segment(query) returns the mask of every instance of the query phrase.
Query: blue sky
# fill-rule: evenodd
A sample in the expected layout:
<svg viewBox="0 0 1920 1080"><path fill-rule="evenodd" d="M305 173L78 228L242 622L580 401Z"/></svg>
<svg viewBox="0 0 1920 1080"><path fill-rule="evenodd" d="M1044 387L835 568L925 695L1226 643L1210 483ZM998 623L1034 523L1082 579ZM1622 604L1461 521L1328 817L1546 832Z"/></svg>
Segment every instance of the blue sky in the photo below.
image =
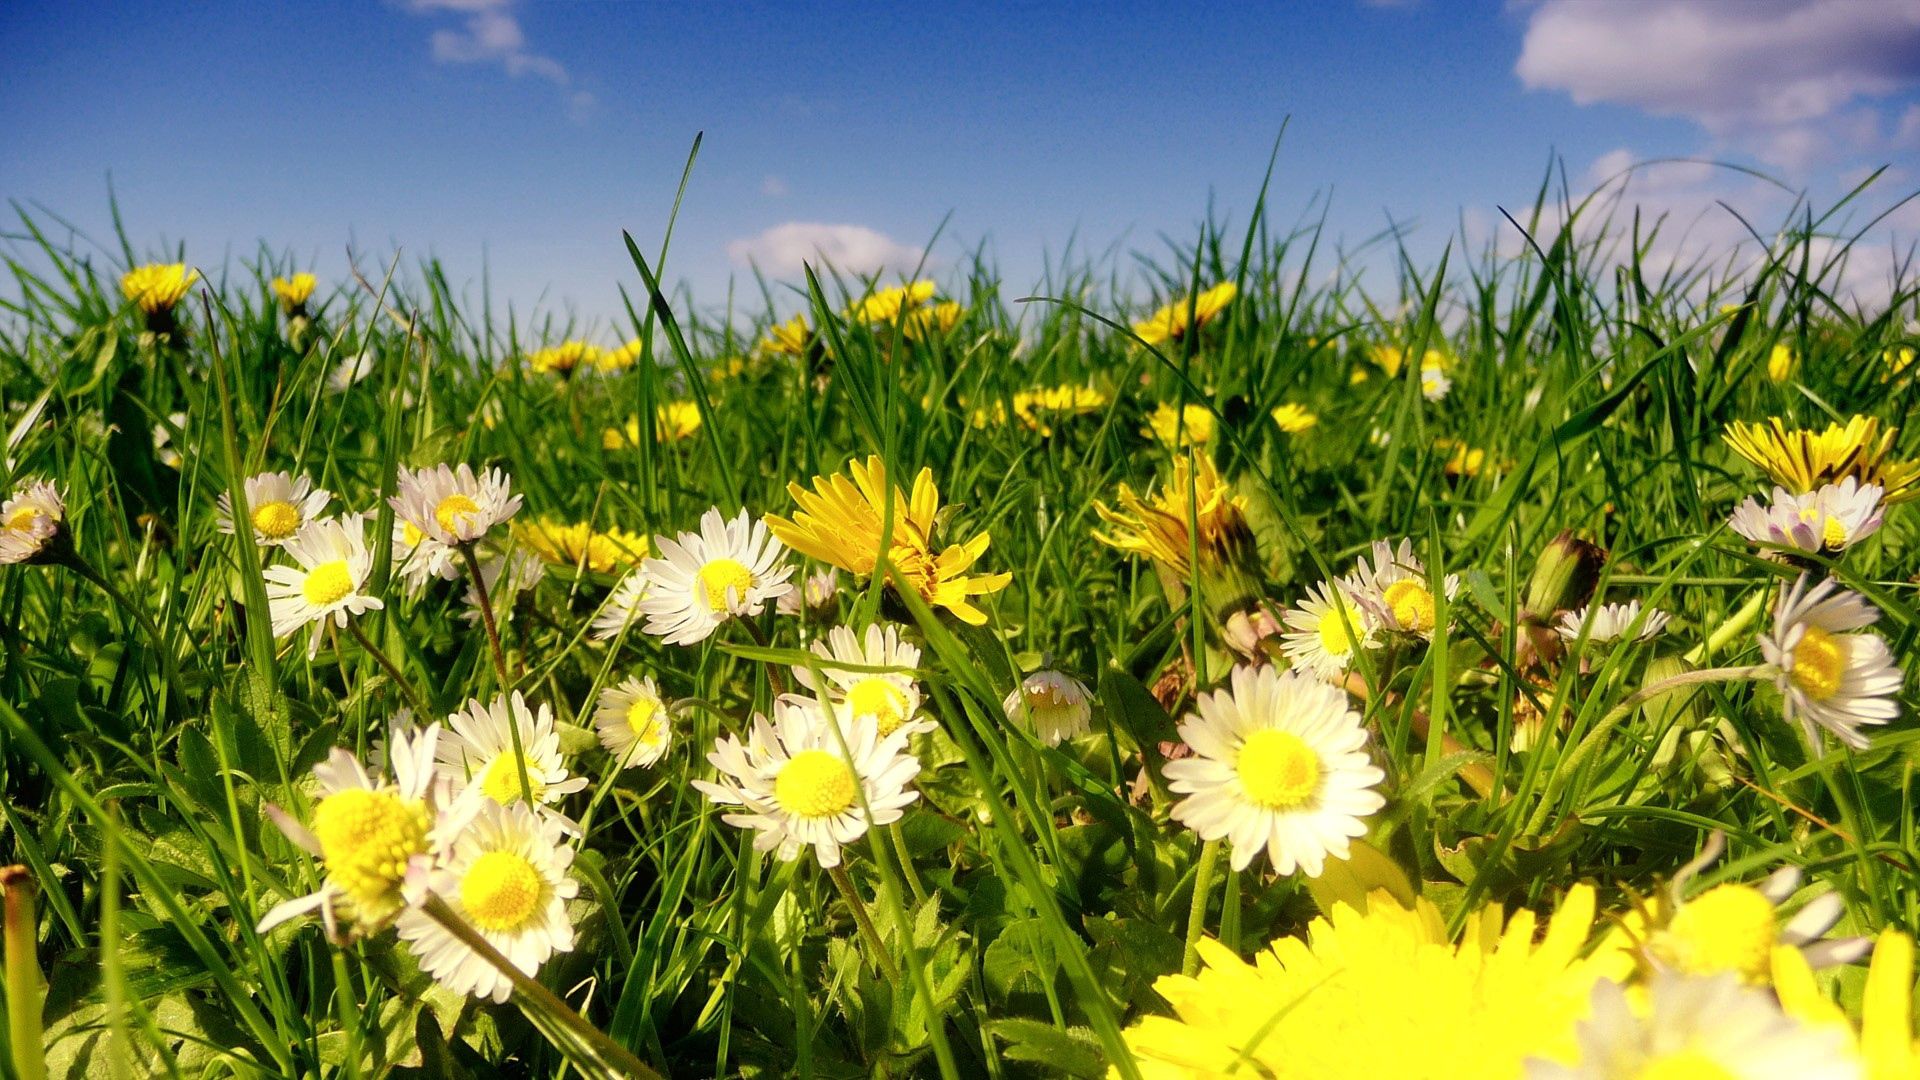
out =
<svg viewBox="0 0 1920 1080"><path fill-rule="evenodd" d="M931 256L948 269L984 241L1013 289L1024 289L1074 235L1085 250L1159 248L1161 233L1188 238L1211 200L1228 219L1243 222L1280 124L1290 115L1272 202L1283 223L1330 193L1332 232L1355 241L1394 220L1417 223L1416 250L1433 253L1464 221L1477 240L1498 231L1496 206L1525 203L1554 152L1578 186L1630 159L1709 154L1760 166L1826 199L1872 164L1896 166L1878 206L1920 185L1920 1L1770 0L1735 6L1668 0L1631 4L1329 3L1244 11L1036 4L980 8L450 0L271 5L210 0L194 3L0 4L0 114L10 118L0 157L0 195L42 205L105 238L109 172L136 246L181 242L203 268L255 253L260 240L337 279L350 241L374 267L396 250L441 256L455 280L478 286L484 252L497 302L601 319L617 309L617 283L635 284L618 230L656 248L691 138L706 132L667 268L705 306L724 304L730 280L757 306L747 259L790 281L796 260L823 245L865 268L910 262L949 211L953 219ZM1737 175L1676 168L1637 183L1632 195L1692 219L1725 197L1762 217L1786 203ZM1698 228L1706 242L1737 237L1724 213ZM1911 236L1920 214L1893 220Z"/></svg>

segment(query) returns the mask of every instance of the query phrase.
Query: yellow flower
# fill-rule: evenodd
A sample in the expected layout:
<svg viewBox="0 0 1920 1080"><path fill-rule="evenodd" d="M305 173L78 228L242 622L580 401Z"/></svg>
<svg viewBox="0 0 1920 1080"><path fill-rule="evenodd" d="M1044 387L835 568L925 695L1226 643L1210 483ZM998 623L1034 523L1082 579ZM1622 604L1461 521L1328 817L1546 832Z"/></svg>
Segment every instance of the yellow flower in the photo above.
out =
<svg viewBox="0 0 1920 1080"><path fill-rule="evenodd" d="M677 442L691 437L701 429L703 420L697 405L691 401L673 401L657 406L656 413L655 434L663 442ZM623 428L608 427L603 431L602 442L603 449L616 450L639 445L642 436L638 417L630 417Z"/></svg>
<svg viewBox="0 0 1920 1080"><path fill-rule="evenodd" d="M1798 358L1791 346L1784 343L1776 343L1771 347L1767 369L1768 378L1776 384L1788 382L1798 364Z"/></svg>
<svg viewBox="0 0 1920 1080"><path fill-rule="evenodd" d="M1843 426L1836 423L1819 432L1808 429L1788 429L1779 417L1769 418L1765 424L1733 422L1723 437L1734 452L1763 469L1777 483L1798 495L1850 476L1862 483L1880 484L1889 503L1920 496L1920 462L1887 460L1899 428L1888 428L1882 434L1879 419L1855 415Z"/></svg>
<svg viewBox="0 0 1920 1080"><path fill-rule="evenodd" d="M1914 977L1914 947L1912 938L1892 927L1882 931L1873 948L1856 1028L1838 1006L1824 995L1802 950L1788 946L1777 947L1772 954L1774 990L1784 1011L1811 1027L1839 1027L1849 1035L1849 1046L1865 1069L1866 1080L1915 1080L1920 1077L1920 1043L1915 1042L1912 1024Z"/></svg>
<svg viewBox="0 0 1920 1080"><path fill-rule="evenodd" d="M1300 434L1316 426L1318 422L1318 417L1302 405L1295 403L1283 403L1272 410L1271 415L1274 422L1282 432L1289 434Z"/></svg>
<svg viewBox="0 0 1920 1080"><path fill-rule="evenodd" d="M597 369L603 372L614 373L626 370L636 363L641 353L642 342L636 337L618 348L609 350L598 350L594 362Z"/></svg>
<svg viewBox="0 0 1920 1080"><path fill-rule="evenodd" d="M957 301L942 301L942 302L913 310L902 321L902 331L908 339L923 340L943 336L951 331L961 320L965 309Z"/></svg>
<svg viewBox="0 0 1920 1080"><path fill-rule="evenodd" d="M1106 393L1096 388L1064 384L1055 387L1024 390L1015 393L1012 398L1013 416L1023 427L1049 438L1053 433L1053 425L1059 420L1100 410L1109 405L1110 399ZM996 401L990 407L973 409L969 416L971 424L978 428L1007 423L1006 402Z"/></svg>
<svg viewBox="0 0 1920 1080"><path fill-rule="evenodd" d="M984 532L964 543L951 545L936 554L934 535L940 499L930 469L924 467L915 478L910 497L889 481L881 457L849 463L847 473L814 478L811 490L791 482L787 489L799 508L791 519L769 514L764 520L776 538L802 554L858 575L873 574L883 546L888 561L915 592L930 605L949 609L960 620L975 625L985 624L986 616L969 599L1001 590L1011 581L1011 574L970 575L966 572L991 544L990 534ZM891 535L883 535L883 517L891 514Z"/></svg>
<svg viewBox="0 0 1920 1080"><path fill-rule="evenodd" d="M1149 317L1134 324L1134 332L1150 346L1182 338L1190 328L1189 321L1191 317L1193 327L1202 327L1227 307L1236 298L1238 287L1234 282L1224 282L1203 291L1190 300L1183 298L1161 307Z"/></svg>
<svg viewBox="0 0 1920 1080"><path fill-rule="evenodd" d="M516 521L512 529L519 542L549 564L572 567L582 567L601 574L636 566L650 553L649 537L611 526L597 532L587 523L564 524L549 517L530 523Z"/></svg>
<svg viewBox="0 0 1920 1080"><path fill-rule="evenodd" d="M1249 964L1214 940L1199 942L1204 967L1197 976L1166 976L1156 981L1155 991L1170 1003L1174 1016L1143 1018L1123 1034L1147 1078L1255 1076L1281 1080L1343 1080L1347 1078L1518 1080L1528 1057L1567 1062L1577 1055L1575 1024L1586 1015L1593 987L1601 980L1620 980L1631 971L1631 957L1615 949L1581 957L1595 914L1594 890L1584 884L1571 890L1536 943L1536 916L1523 909L1508 920L1497 906L1473 913L1459 942L1449 940L1440 911L1423 898L1409 910L1384 889L1371 894L1362 911L1342 901L1308 925L1305 938L1279 938Z"/></svg>
<svg viewBox="0 0 1920 1080"><path fill-rule="evenodd" d="M294 274L291 278L274 277L270 283L270 289L285 310L290 313L303 309L310 299L317 285L317 278L313 273L302 272Z"/></svg>
<svg viewBox="0 0 1920 1080"><path fill-rule="evenodd" d="M932 281L920 280L907 285L889 287L865 296L849 305L844 314L849 321L867 324L893 323L904 310L918 307L932 298L937 288Z"/></svg>
<svg viewBox="0 0 1920 1080"><path fill-rule="evenodd" d="M564 376L570 375L582 365L595 366L600 364L603 351L599 347L577 340L569 340L557 346L540 349L529 356L528 361L531 368L536 374L558 373Z"/></svg>
<svg viewBox="0 0 1920 1080"><path fill-rule="evenodd" d="M189 269L183 264L149 264L135 268L121 278L121 288L126 298L137 303L140 309L147 314L167 312L175 307L198 279L197 272Z"/></svg>
<svg viewBox="0 0 1920 1080"><path fill-rule="evenodd" d="M1245 518L1246 498L1231 491L1207 456L1195 455L1193 469L1184 457L1175 460L1172 481L1143 500L1124 482L1117 491L1118 512L1096 499L1093 508L1111 532L1093 531L1095 540L1133 555L1150 558L1178 579L1190 579L1195 538L1204 564L1244 565L1250 557L1252 539Z"/></svg>
<svg viewBox="0 0 1920 1080"><path fill-rule="evenodd" d="M1204 406L1191 403L1177 410L1170 402L1158 404L1148 418L1149 433L1162 443L1171 446L1179 439L1179 445L1205 445L1213 439L1215 422L1212 412Z"/></svg>
<svg viewBox="0 0 1920 1080"><path fill-rule="evenodd" d="M1470 447L1463 442L1447 438L1438 438L1434 443L1435 450L1451 451L1442 466L1444 474L1450 477L1475 476L1479 475L1486 463L1486 453L1483 449Z"/></svg>
<svg viewBox="0 0 1920 1080"><path fill-rule="evenodd" d="M758 346L762 353L775 355L804 356L812 338L812 332L804 313L782 323L772 325Z"/></svg>
<svg viewBox="0 0 1920 1080"><path fill-rule="evenodd" d="M1888 369L1888 377L1899 375L1916 359L1916 349L1911 346L1888 347L1883 352L1883 359Z"/></svg>
<svg viewBox="0 0 1920 1080"><path fill-rule="evenodd" d="M1389 343L1372 347L1370 355L1375 364L1390 378L1397 376L1405 364L1405 352L1400 348ZM1452 366L1449 358L1440 350L1428 348L1422 356L1421 371L1447 371ZM1365 380L1357 377L1352 381L1359 382Z"/></svg>

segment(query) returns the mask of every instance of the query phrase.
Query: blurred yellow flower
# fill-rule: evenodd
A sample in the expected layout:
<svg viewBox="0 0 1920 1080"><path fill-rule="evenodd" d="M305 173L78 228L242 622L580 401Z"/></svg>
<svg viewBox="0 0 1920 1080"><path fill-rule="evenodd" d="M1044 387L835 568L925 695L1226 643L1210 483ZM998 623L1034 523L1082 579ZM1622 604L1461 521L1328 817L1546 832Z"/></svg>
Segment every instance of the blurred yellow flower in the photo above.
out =
<svg viewBox="0 0 1920 1080"><path fill-rule="evenodd" d="M902 321L901 328L906 337L915 340L924 340L943 336L957 326L964 314L964 308L957 301L944 301L913 310Z"/></svg>
<svg viewBox="0 0 1920 1080"><path fill-rule="evenodd" d="M1064 419L1106 408L1110 400L1105 392L1093 387L1063 384L1053 387L1017 391L1012 398L1013 415L1022 427L1049 438L1053 433L1054 424ZM996 401L990 407L973 409L969 420L975 428L1008 423L1006 402Z"/></svg>
<svg viewBox="0 0 1920 1080"><path fill-rule="evenodd" d="M317 278L313 273L302 272L294 274L291 278L274 277L270 283L270 289L279 301L284 310L290 313L303 309L310 299L317 286Z"/></svg>
<svg viewBox="0 0 1920 1080"><path fill-rule="evenodd" d="M598 532L586 523L566 524L550 518L543 518L531 523L515 520L512 530L517 540L547 563L559 566L580 567L599 573L607 573L636 566L651 552L647 535L634 533L610 526Z"/></svg>
<svg viewBox="0 0 1920 1080"><path fill-rule="evenodd" d="M1274 422L1286 434L1300 434L1316 426L1318 422L1318 416L1297 403L1283 403L1272 410L1271 415Z"/></svg>
<svg viewBox="0 0 1920 1080"><path fill-rule="evenodd" d="M147 314L166 312L174 308L198 279L197 272L189 269L183 264L148 264L133 269L121 278L122 293Z"/></svg>
<svg viewBox="0 0 1920 1080"><path fill-rule="evenodd" d="M1887 367L1889 377L1901 374L1916 359L1916 349L1911 346L1888 347L1883 352L1883 359Z"/></svg>
<svg viewBox="0 0 1920 1080"><path fill-rule="evenodd" d="M1798 358L1792 347L1784 343L1776 343L1771 347L1767 368L1768 379L1777 384L1787 382L1792 376L1798 364Z"/></svg>
<svg viewBox="0 0 1920 1080"><path fill-rule="evenodd" d="M1116 511L1097 499L1093 509L1111 531L1091 533L1098 542L1132 555L1151 559L1178 580L1192 577L1192 554L1197 546L1205 570L1250 566L1253 540L1245 518L1246 498L1231 491L1207 455L1195 454L1192 468L1185 456L1175 460L1171 482L1143 499L1124 483L1119 486L1116 497L1121 509Z"/></svg>
<svg viewBox="0 0 1920 1080"><path fill-rule="evenodd" d="M1237 296L1238 286L1233 282L1223 282L1203 291L1190 300L1183 297L1160 308L1147 318L1134 323L1134 332L1149 345L1157 345L1183 337L1190 328L1189 319L1194 327L1202 327L1227 307Z"/></svg>
<svg viewBox="0 0 1920 1080"><path fill-rule="evenodd" d="M1405 352L1396 345L1382 344L1373 347L1370 351L1371 360L1390 378L1397 376L1405 365ZM1423 353L1421 365L1422 372L1435 371L1446 372L1452 365L1450 358L1440 350L1429 348ZM1357 377L1352 381L1359 382L1365 380Z"/></svg>
<svg viewBox="0 0 1920 1080"><path fill-rule="evenodd" d="M798 357L804 355L812 339L812 332L804 313L784 322L771 326L758 345L759 350L764 354L793 356Z"/></svg>
<svg viewBox="0 0 1920 1080"><path fill-rule="evenodd" d="M1209 444L1214 436L1215 420L1212 412L1204 406L1191 403L1177 410L1170 402L1158 404L1148 418L1148 433L1164 444L1172 447L1177 441L1180 446Z"/></svg>
<svg viewBox="0 0 1920 1080"><path fill-rule="evenodd" d="M915 476L910 497L888 481L884 462L878 455L850 463L846 473L814 478L811 490L791 482L787 489L799 508L790 519L770 514L764 520L775 537L799 553L857 575L872 575L883 547L887 560L925 603L946 608L965 623L984 625L987 615L971 603L971 597L998 592L1011 582L1011 573L972 575L966 573L991 544L990 534L984 533L935 553L935 529L940 500L931 469L925 467ZM883 533L883 518L891 515L891 531Z"/></svg>
<svg viewBox="0 0 1920 1080"><path fill-rule="evenodd" d="M598 350L594 361L597 369L603 372L614 373L626 370L636 363L642 351L642 343L637 337L617 348L608 350Z"/></svg>
<svg viewBox="0 0 1920 1080"><path fill-rule="evenodd" d="M655 434L661 442L677 442L691 437L701 429L703 420L697 405L691 401L673 401L657 406L656 413ZM616 450L639 445L642 436L638 416L629 418L623 428L608 427L603 431L602 442L603 449Z"/></svg>
<svg viewBox="0 0 1920 1080"><path fill-rule="evenodd" d="M603 349L580 340L569 340L557 346L540 349L527 357L531 370L538 374L557 373L563 376L571 375L578 367L599 365Z"/></svg>
<svg viewBox="0 0 1920 1080"><path fill-rule="evenodd" d="M1581 884L1570 891L1540 936L1533 912L1521 910L1508 919L1496 905L1473 912L1458 942L1451 938L1438 908L1422 898L1409 910L1384 889L1370 894L1361 910L1341 901L1307 926L1305 938L1281 937L1249 963L1211 938L1199 943L1204 966L1197 976L1172 975L1157 979L1154 989L1171 1005L1172 1017L1148 1016L1125 1030L1124 1038L1148 1078L1242 1076L1326 1080L1456 1080L1520 1080L1530 1057L1565 1063L1578 1055L1576 1025L1587 1013L1595 984L1623 979L1633 970L1630 954L1613 949L1582 956L1596 912L1593 888Z"/></svg>
<svg viewBox="0 0 1920 1080"><path fill-rule="evenodd" d="M1796 494L1804 494L1848 476L1863 484L1880 484L1889 503L1920 496L1920 462L1887 460L1899 428L1889 428L1882 433L1879 419L1855 415L1843 426L1834 422L1823 431L1788 429L1779 417L1770 418L1764 423L1733 422L1723 436L1732 451L1764 470L1774 482Z"/></svg>
<svg viewBox="0 0 1920 1080"><path fill-rule="evenodd" d="M1874 944L1859 1011L1857 1028L1839 1006L1829 999L1816 981L1810 964L1803 950L1782 944L1772 952L1772 984L1784 1012L1810 1026L1839 1028L1847 1034L1849 1048L1864 1067L1864 1080L1913 1080L1920 1075L1920 1043L1916 1043L1913 1030L1914 940L1897 928L1884 929Z"/></svg>
<svg viewBox="0 0 1920 1080"><path fill-rule="evenodd" d="M1486 463L1486 452L1482 449L1471 447L1460 441L1447 438L1441 438L1434 441L1435 450L1451 451L1442 466L1444 474L1451 477L1466 476L1470 477L1479 475Z"/></svg>
<svg viewBox="0 0 1920 1080"><path fill-rule="evenodd" d="M934 297L936 286L932 281L920 280L907 285L888 287L872 293L850 304L844 314L848 321L867 324L893 323L906 309L918 307Z"/></svg>

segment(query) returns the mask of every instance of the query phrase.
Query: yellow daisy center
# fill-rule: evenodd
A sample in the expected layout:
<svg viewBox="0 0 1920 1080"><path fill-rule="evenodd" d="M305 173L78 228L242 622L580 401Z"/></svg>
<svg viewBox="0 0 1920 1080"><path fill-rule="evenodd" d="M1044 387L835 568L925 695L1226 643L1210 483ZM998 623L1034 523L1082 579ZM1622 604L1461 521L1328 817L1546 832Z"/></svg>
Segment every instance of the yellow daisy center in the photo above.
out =
<svg viewBox="0 0 1920 1080"><path fill-rule="evenodd" d="M634 700L626 711L625 720L636 739L645 744L649 744L658 741L658 705L649 698L642 697Z"/></svg>
<svg viewBox="0 0 1920 1080"><path fill-rule="evenodd" d="M817 749L803 751L791 757L775 778L774 793L779 804L793 815L805 818L829 817L842 813L855 803L857 792L857 780L851 768L835 754Z"/></svg>
<svg viewBox="0 0 1920 1080"><path fill-rule="evenodd" d="M339 559L320 564L309 571L302 584L302 594L309 603L318 607L324 607L338 601L349 594L353 588L352 575L347 560Z"/></svg>
<svg viewBox="0 0 1920 1080"><path fill-rule="evenodd" d="M1236 768L1242 788L1249 800L1262 807L1273 810L1290 810L1300 807L1310 799L1318 788L1321 776L1319 755L1302 739L1293 733L1276 729L1261 729L1250 734L1243 743L1236 762Z"/></svg>
<svg viewBox="0 0 1920 1080"><path fill-rule="evenodd" d="M509 751L498 755L491 761L482 774L481 787L484 794L501 805L507 805L519 800L529 789L534 802L540 801L545 785L539 770L529 765L526 771L526 783L523 787L515 756Z"/></svg>
<svg viewBox="0 0 1920 1080"><path fill-rule="evenodd" d="M405 800L390 792L350 788L326 797L316 807L311 825L330 879L360 908L377 908L392 901L392 896L404 876L411 856L425 852L429 821L426 808L422 802Z"/></svg>
<svg viewBox="0 0 1920 1080"><path fill-rule="evenodd" d="M1424 583L1415 579L1401 579L1390 584L1384 591L1383 597L1400 628L1411 631L1427 631L1434 628L1436 617L1435 599Z"/></svg>
<svg viewBox="0 0 1920 1080"><path fill-rule="evenodd" d="M1360 619L1359 612L1349 606L1344 609L1344 620L1342 609L1331 607L1323 613L1318 622L1317 631L1322 650L1333 656L1346 656L1354 650L1356 642L1349 628L1350 624L1357 627Z"/></svg>
<svg viewBox="0 0 1920 1080"><path fill-rule="evenodd" d="M462 879L459 888L460 899L471 924L484 931L510 932L523 926L539 912L545 885L532 863L522 855L508 851L496 850L484 853L473 862Z"/></svg>
<svg viewBox="0 0 1920 1080"><path fill-rule="evenodd" d="M15 510L5 523L6 529L14 531L26 531L31 529L36 521L41 515L38 510L30 506L24 506Z"/></svg>
<svg viewBox="0 0 1920 1080"><path fill-rule="evenodd" d="M1845 547L1849 539L1848 531L1844 522L1837 516L1823 513L1816 509L1809 507L1800 510L1798 516L1803 523L1813 523L1824 517L1822 529L1822 542L1824 547L1831 549L1839 549Z"/></svg>
<svg viewBox="0 0 1920 1080"><path fill-rule="evenodd" d="M265 503L253 510L251 517L254 528L261 534L271 539L283 539L291 535L301 525L301 515L298 509L287 501L278 500Z"/></svg>
<svg viewBox="0 0 1920 1080"><path fill-rule="evenodd" d="M1803 692L1814 701L1823 701L1833 696L1842 685L1848 664L1849 651L1845 640L1818 627L1808 626L1792 654L1791 681Z"/></svg>
<svg viewBox="0 0 1920 1080"><path fill-rule="evenodd" d="M1689 1049L1661 1057L1645 1064L1634 1075L1634 1080L1736 1080L1736 1075L1702 1052Z"/></svg>
<svg viewBox="0 0 1920 1080"><path fill-rule="evenodd" d="M750 569L738 561L730 558L722 558L708 561L698 572L698 581L703 591L706 603L710 610L722 610L727 607L730 593L736 601L743 598L755 583L755 578Z"/></svg>
<svg viewBox="0 0 1920 1080"><path fill-rule="evenodd" d="M457 534L464 518L478 514L481 508L472 498L462 493L456 492L445 497L437 505L434 512L435 519L442 529L449 533Z"/></svg>
<svg viewBox="0 0 1920 1080"><path fill-rule="evenodd" d="M905 721L909 700L906 694L893 682L884 678L871 677L860 680L848 690L846 700L855 717L869 715L874 717L880 735L885 736L896 730Z"/></svg>
<svg viewBox="0 0 1920 1080"><path fill-rule="evenodd" d="M1776 918L1773 904L1753 886L1729 883L1717 886L1681 906L1656 944L1656 951L1668 962L1688 974L1708 975L1723 972L1735 972L1750 983L1765 982L1776 937Z"/></svg>

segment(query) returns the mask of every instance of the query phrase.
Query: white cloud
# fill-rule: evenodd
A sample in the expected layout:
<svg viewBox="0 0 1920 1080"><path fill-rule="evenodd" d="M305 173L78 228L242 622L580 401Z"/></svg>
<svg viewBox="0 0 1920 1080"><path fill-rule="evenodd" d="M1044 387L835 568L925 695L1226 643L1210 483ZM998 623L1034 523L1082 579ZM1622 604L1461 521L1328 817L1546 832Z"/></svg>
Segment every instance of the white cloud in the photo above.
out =
<svg viewBox="0 0 1920 1080"><path fill-rule="evenodd" d="M498 64L512 77L531 75L569 90L574 82L570 72L558 59L531 49L518 18L513 12L514 0L408 0L408 9L417 14L451 13L460 17L461 25L456 28L440 28L430 35L431 54L437 62L452 64ZM578 121L597 103L594 95L585 91L574 91L567 98L569 113Z"/></svg>
<svg viewBox="0 0 1920 1080"><path fill-rule="evenodd" d="M727 248L729 258L741 266L752 265L777 276L797 275L805 264L826 264L844 273L864 275L890 270L909 272L923 261L924 249L900 243L874 229L859 225L789 222L772 227L753 237L732 241Z"/></svg>
<svg viewBox="0 0 1920 1080"><path fill-rule="evenodd" d="M777 175L769 174L763 178L760 187L761 194L770 198L783 198L789 194L789 187L785 180Z"/></svg>
<svg viewBox="0 0 1920 1080"><path fill-rule="evenodd" d="M1920 85L1920 0L1751 0L1731 4L1706 0L1650 0L1629 4L1584 3L1579 0L1547 0L1531 10L1516 71L1527 88L1566 91L1577 104L1620 103L1656 115L1693 119L1715 137L1794 170L1842 151L1877 149L1879 116L1863 103Z"/></svg>

